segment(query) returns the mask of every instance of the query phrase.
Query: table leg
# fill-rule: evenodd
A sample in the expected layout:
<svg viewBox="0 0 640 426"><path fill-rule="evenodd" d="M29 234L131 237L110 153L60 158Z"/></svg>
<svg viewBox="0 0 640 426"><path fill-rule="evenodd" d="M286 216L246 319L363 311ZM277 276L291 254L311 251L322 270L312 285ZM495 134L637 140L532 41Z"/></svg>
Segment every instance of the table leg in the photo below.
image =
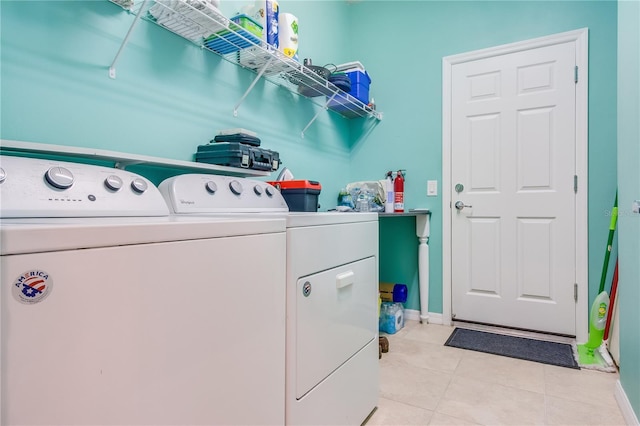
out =
<svg viewBox="0 0 640 426"><path fill-rule="evenodd" d="M416 215L416 233L419 242L418 253L418 272L419 286L420 308L420 322L428 323L429 314L428 313L429 285L429 249L428 242L429 238L430 214Z"/></svg>

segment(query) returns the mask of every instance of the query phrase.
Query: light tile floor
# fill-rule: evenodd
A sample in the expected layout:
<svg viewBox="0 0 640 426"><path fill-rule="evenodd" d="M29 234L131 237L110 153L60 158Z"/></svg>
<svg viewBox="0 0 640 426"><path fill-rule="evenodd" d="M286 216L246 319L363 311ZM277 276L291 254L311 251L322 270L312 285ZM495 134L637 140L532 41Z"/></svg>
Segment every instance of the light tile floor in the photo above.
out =
<svg viewBox="0 0 640 426"><path fill-rule="evenodd" d="M582 369L577 370L443 346L454 327L407 321L405 327L394 335L387 335L391 346L380 361L380 395L378 408L367 422L367 426L381 425L625 425L624 421L614 397L614 387L619 374Z"/></svg>

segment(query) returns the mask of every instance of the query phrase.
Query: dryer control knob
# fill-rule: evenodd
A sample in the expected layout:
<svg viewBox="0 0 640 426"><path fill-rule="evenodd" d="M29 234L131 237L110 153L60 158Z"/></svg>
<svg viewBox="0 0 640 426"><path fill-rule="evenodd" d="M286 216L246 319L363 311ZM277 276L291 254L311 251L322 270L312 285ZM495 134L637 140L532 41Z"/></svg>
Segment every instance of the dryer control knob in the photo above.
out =
<svg viewBox="0 0 640 426"><path fill-rule="evenodd" d="M71 171L63 167L55 166L57 167L51 167L45 174L45 178L47 182L56 188L61 189L68 189L73 185L74 181L74 177Z"/></svg>
<svg viewBox="0 0 640 426"><path fill-rule="evenodd" d="M240 195L242 193L243 189L243 188L240 182L236 180L233 180L229 183L229 187L232 193L236 195Z"/></svg>
<svg viewBox="0 0 640 426"><path fill-rule="evenodd" d="M131 183L131 188L132 188L134 192L141 194L145 192L148 188L147 184L143 179L139 178L135 178Z"/></svg>
<svg viewBox="0 0 640 426"><path fill-rule="evenodd" d="M105 179L104 183L105 185L109 190L116 191L120 190L122 188L123 182L121 178L115 175L110 175Z"/></svg>
<svg viewBox="0 0 640 426"><path fill-rule="evenodd" d="M259 185L255 185L253 189L254 189L254 193L258 196L261 196L263 194L263 190Z"/></svg>
<svg viewBox="0 0 640 426"><path fill-rule="evenodd" d="M4 169L0 167L0 183L4 182L6 178L6 173Z"/></svg>
<svg viewBox="0 0 640 426"><path fill-rule="evenodd" d="M205 185L206 191L212 194L214 194L217 190L217 186L215 182L213 181L208 181Z"/></svg>
<svg viewBox="0 0 640 426"><path fill-rule="evenodd" d="M270 197L272 197L275 193L276 189L272 187L274 186L267 185L269 186L266 186L266 194Z"/></svg>

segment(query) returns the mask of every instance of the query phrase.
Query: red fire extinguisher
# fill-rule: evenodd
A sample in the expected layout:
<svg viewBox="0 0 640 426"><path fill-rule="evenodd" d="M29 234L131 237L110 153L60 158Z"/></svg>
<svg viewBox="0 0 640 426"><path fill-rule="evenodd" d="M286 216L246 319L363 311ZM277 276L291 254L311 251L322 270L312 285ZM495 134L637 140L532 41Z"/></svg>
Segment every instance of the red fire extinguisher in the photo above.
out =
<svg viewBox="0 0 640 426"><path fill-rule="evenodd" d="M404 178L401 170L398 170L394 184L394 212L398 212L400 213L404 212Z"/></svg>

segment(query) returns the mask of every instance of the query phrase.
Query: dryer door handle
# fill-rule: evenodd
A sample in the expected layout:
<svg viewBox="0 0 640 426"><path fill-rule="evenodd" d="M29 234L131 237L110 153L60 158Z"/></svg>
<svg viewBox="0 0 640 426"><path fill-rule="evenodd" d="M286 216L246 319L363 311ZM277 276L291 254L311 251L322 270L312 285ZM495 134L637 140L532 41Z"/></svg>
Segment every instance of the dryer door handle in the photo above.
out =
<svg viewBox="0 0 640 426"><path fill-rule="evenodd" d="M340 289L350 285L354 284L355 280L355 274L351 269L350 271L344 272L336 275L336 288Z"/></svg>

